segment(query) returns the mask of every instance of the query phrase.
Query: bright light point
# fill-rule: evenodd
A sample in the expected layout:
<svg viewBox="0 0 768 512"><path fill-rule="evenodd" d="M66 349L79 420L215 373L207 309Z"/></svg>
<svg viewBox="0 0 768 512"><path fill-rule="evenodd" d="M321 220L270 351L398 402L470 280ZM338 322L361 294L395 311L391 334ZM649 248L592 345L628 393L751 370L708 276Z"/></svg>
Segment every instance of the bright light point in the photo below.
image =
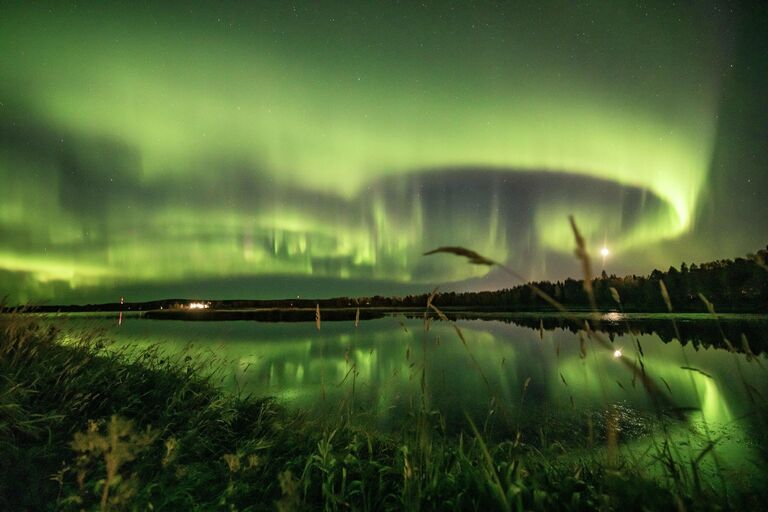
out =
<svg viewBox="0 0 768 512"><path fill-rule="evenodd" d="M616 349L613 354L614 358L620 358L622 355L622 353L620 349Z"/></svg>
<svg viewBox="0 0 768 512"><path fill-rule="evenodd" d="M603 257L607 257L610 253L609 249L607 247L603 247L602 249L601 247L600 253Z"/></svg>
<svg viewBox="0 0 768 512"><path fill-rule="evenodd" d="M189 309L205 309L209 307L209 304L200 302L193 302L188 305Z"/></svg>

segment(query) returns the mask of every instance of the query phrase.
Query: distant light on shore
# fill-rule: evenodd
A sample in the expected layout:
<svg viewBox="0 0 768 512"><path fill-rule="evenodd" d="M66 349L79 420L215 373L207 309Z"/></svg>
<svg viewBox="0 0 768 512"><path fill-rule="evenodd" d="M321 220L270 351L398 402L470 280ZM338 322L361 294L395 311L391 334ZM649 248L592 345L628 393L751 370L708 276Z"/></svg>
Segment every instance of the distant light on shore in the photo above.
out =
<svg viewBox="0 0 768 512"><path fill-rule="evenodd" d="M209 304L208 303L198 302L193 302L188 305L189 310L190 309L205 309L209 308Z"/></svg>
<svg viewBox="0 0 768 512"><path fill-rule="evenodd" d="M622 356L622 352L620 349L616 349L613 354L614 358L619 358Z"/></svg>

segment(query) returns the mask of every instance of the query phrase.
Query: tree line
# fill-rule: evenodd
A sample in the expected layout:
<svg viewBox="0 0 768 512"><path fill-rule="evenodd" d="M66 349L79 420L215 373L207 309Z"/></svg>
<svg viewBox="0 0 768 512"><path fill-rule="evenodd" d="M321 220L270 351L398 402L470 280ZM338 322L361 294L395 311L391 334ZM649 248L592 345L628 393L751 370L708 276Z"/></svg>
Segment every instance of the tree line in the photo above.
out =
<svg viewBox="0 0 768 512"><path fill-rule="evenodd" d="M768 245L766 248L744 258L726 259L697 264L682 263L679 268L672 266L666 271L655 269L648 275L629 275L621 277L603 272L591 281L598 309L654 312L667 311L667 305L661 290L661 281L665 285L673 310L685 312L708 312L705 300L713 304L716 311L768 311ZM476 308L527 311L553 309L533 290L531 284L546 293L570 310L591 309L591 303L582 279L569 278L562 281L538 281L496 291L440 293L434 300L436 306L450 308ZM418 307L426 304L428 294L389 298L373 297L358 299L341 298L339 304L350 301L379 306L406 307Z"/></svg>
<svg viewBox="0 0 768 512"><path fill-rule="evenodd" d="M681 312L707 312L704 298L715 306L716 311L768 312L768 246L754 254L741 258L720 260L697 264L682 263L679 268L672 266L666 271L655 269L648 275L629 275L621 277L603 272L591 281L597 307L602 310L615 310L652 312L667 311L667 306L661 291L661 281L665 284L673 310ZM532 284L570 310L583 310L592 308L582 279L569 278L562 281L539 281L493 291L467 292L441 292L434 297L433 302L437 307L507 311L543 311L553 308L533 291ZM212 309L285 308L380 308L425 308L430 293L399 296L338 297L327 299L304 298L265 300L210 300L204 302ZM184 299L168 299L148 302L64 306L42 305L26 307L30 311L143 311L159 309L183 309L196 300Z"/></svg>

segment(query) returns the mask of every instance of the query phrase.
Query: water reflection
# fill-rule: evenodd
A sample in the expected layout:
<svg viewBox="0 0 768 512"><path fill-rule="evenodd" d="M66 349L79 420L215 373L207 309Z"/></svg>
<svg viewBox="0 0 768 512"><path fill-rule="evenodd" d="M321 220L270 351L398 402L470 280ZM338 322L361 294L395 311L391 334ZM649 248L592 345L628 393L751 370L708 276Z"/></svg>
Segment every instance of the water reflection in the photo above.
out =
<svg viewBox="0 0 768 512"><path fill-rule="evenodd" d="M696 348L731 348L735 351L758 354L768 351L768 315L747 315L725 314L714 317L708 314L626 314L618 312L606 312L599 317L599 329L610 336L630 334L655 335L666 343L681 340L683 345L691 344ZM496 313L454 312L446 315L453 320L465 320L476 319L507 323L536 330L563 329L575 334L584 327L567 319L556 313L514 313L510 314ZM588 313L580 315L584 319L590 318Z"/></svg>
<svg viewBox="0 0 768 512"><path fill-rule="evenodd" d="M612 338L608 350L582 334L574 334L565 322L554 317L457 320L467 343L462 342L449 323L434 321L426 332L422 318L388 317L360 322L324 322L319 332L314 322L273 323L241 321L212 322L154 321L126 315L118 329L112 317L91 318L76 315L56 318L55 323L76 335L80 330L104 329L122 346L144 347L155 344L168 353L191 352L218 361L217 383L229 390L277 397L288 406L328 417L346 417L387 432L402 428L420 408L437 412L447 432L466 430L468 416L490 437L515 438L519 433L527 443L547 445L555 441L578 451L583 447L591 454L615 440L636 459L651 457L660 440L671 440L688 451L677 456L695 458L715 439L719 466L751 471L762 466L754 448L765 439L766 426L756 408L755 397L768 396L765 355L753 356L717 348L717 343L705 341L712 327L678 319L678 329L692 336L682 343L666 338L666 320L644 322L637 318L603 319L600 325ZM625 364L640 365L672 402L663 415ZM699 469L715 471L709 458ZM758 335L762 323L746 327Z"/></svg>
<svg viewBox="0 0 768 512"><path fill-rule="evenodd" d="M233 390L280 397L292 406L324 413L338 411L341 405L366 417L381 428L394 428L422 402L442 413L448 425L465 424L465 414L484 420L492 410L502 423L534 432L543 424L573 423L573 418L603 411L606 404L620 404L635 411L637 418L654 415L651 398L615 356L619 350L622 358L639 365L642 350L644 368L679 408L697 411L708 422L726 424L749 412L750 402L743 389L747 384L762 392L766 388L763 368L746 356L712 348L717 344L704 341L701 325L678 321L679 331L694 335L692 344L667 340L664 324L635 320L602 323L601 327L611 333L613 349L608 351L574 334L559 318L458 321L467 341L465 346L449 324L434 322L426 333L421 319L387 318L363 322L356 329L353 322L324 323L319 332L313 323L206 322L154 321L125 317L119 330L106 320L70 318L65 324L72 329L106 327L119 343L156 344L171 352L189 350L216 355L224 363L222 385Z"/></svg>

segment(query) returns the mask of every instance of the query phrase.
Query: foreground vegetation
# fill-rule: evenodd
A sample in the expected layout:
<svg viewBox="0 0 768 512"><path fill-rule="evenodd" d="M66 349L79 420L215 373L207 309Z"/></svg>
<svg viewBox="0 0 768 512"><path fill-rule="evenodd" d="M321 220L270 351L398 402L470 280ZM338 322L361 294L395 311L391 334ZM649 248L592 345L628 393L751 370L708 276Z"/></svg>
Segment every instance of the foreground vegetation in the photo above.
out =
<svg viewBox="0 0 768 512"><path fill-rule="evenodd" d="M467 510L700 509L757 508L768 496L765 489L728 490L711 487L697 478L695 460L687 466L673 459L668 446L659 448L659 470L649 474L646 467L624 460L610 449L568 453L559 443L533 447L518 439L486 441L468 420L465 434L448 434L442 429L439 414L421 409L413 411L400 432L386 435L365 430L342 412L336 419L316 420L285 409L270 399L228 395L215 388L201 360L183 355L171 359L153 348L133 355L115 349L98 335L62 340L62 334L28 315L2 315L0 323L0 510L17 510Z"/></svg>

